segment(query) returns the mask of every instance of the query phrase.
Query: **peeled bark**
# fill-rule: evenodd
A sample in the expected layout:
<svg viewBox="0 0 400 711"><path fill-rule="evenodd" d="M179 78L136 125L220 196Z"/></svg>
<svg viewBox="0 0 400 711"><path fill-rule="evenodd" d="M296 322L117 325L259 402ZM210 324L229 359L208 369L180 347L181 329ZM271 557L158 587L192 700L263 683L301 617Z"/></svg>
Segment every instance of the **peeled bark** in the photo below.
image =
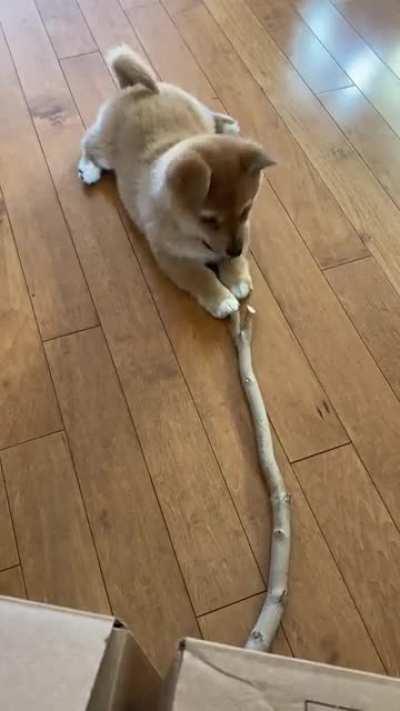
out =
<svg viewBox="0 0 400 711"><path fill-rule="evenodd" d="M240 376L243 389L246 396L253 424L261 472L266 483L270 497L273 523L270 551L270 562L267 591L262 610L245 646L253 650L268 651L279 627L286 601L290 551L291 530L290 523L290 498L274 454L270 424L261 392L253 370L251 349L253 318L255 311L251 306L247 306L243 323L239 311L231 315L232 333L237 352Z"/></svg>

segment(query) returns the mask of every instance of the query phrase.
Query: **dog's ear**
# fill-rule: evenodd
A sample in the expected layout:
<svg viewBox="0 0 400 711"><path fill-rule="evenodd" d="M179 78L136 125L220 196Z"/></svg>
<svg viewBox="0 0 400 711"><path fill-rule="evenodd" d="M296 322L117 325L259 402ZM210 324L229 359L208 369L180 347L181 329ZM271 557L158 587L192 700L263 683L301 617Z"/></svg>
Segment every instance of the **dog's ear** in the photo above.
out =
<svg viewBox="0 0 400 711"><path fill-rule="evenodd" d="M255 175L265 168L272 166L276 164L265 152L261 146L251 141L243 141L241 160L242 169L250 174Z"/></svg>
<svg viewBox="0 0 400 711"><path fill-rule="evenodd" d="M194 208L200 206L206 198L209 190L211 178L211 169L198 153L194 151L188 151L172 161L167 170L167 184L177 198L184 203L187 207Z"/></svg>

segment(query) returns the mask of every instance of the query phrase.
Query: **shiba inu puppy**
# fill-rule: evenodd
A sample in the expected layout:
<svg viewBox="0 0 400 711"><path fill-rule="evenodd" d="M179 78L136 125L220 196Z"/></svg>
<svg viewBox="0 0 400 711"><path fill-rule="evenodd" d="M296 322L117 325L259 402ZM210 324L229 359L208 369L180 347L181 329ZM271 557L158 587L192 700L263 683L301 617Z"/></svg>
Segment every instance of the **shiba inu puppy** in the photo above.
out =
<svg viewBox="0 0 400 711"><path fill-rule="evenodd" d="M247 257L249 246L249 215L259 187L261 171L273 163L258 144L238 136L239 126L231 117L213 112L191 95L175 86L157 81L149 67L126 46L111 50L108 60L122 90L100 108L96 121L88 130L83 138L79 172L81 179L88 185L100 180L102 169L112 169L115 173L120 197L135 224L142 230L160 267L176 285L193 295L202 306L215 317L224 319L239 308L239 301L248 295L252 287Z"/></svg>

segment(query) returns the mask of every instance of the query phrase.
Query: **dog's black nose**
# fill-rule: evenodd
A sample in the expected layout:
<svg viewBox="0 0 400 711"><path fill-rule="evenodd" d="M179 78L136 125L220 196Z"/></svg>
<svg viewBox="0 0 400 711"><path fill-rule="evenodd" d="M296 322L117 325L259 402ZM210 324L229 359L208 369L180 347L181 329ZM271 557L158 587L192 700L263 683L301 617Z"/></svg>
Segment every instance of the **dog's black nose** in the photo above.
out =
<svg viewBox="0 0 400 711"><path fill-rule="evenodd" d="M228 249L227 252L228 256L232 258L236 258L240 256L242 253L242 247L240 246L236 247L233 247Z"/></svg>

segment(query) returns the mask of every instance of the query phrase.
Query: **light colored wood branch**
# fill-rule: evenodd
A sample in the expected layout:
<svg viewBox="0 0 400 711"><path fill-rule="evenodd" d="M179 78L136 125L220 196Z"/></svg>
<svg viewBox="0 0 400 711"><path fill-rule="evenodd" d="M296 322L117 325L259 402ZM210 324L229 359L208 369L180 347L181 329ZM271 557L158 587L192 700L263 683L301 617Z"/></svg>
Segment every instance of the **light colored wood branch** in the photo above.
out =
<svg viewBox="0 0 400 711"><path fill-rule="evenodd" d="M261 392L253 370L251 344L255 311L251 306L247 306L243 321L239 311L231 315L231 330L237 352L239 369L242 386L247 399L254 429L261 471L269 491L272 511L272 533L270 551L270 564L266 597L257 621L246 644L247 648L262 651L268 651L278 629L284 609L287 595L287 587L290 553L291 532L290 517L290 498L274 454L270 424Z"/></svg>

